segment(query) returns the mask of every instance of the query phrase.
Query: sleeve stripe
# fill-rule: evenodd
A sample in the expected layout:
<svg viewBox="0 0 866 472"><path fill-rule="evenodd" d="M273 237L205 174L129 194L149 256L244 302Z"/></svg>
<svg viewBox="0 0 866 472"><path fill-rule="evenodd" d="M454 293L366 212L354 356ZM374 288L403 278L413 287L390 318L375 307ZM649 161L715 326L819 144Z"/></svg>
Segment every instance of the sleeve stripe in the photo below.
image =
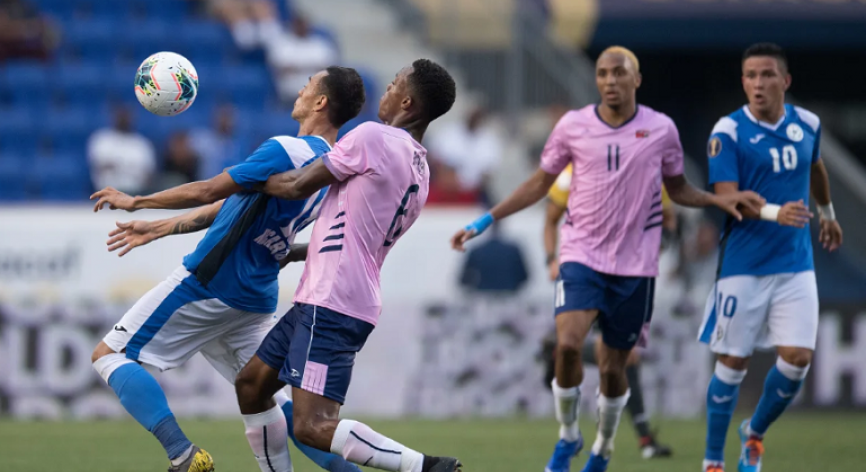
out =
<svg viewBox="0 0 866 472"><path fill-rule="evenodd" d="M278 136L270 139L272 139L280 144L290 159L292 164L292 169L298 169L302 167L311 159L315 157L315 153L309 145L308 143L301 139L287 136Z"/></svg>
<svg viewBox="0 0 866 472"><path fill-rule="evenodd" d="M738 139L737 134L737 129L738 125L736 121L729 117L722 117L716 124L713 129L711 134L727 134L736 143Z"/></svg>
<svg viewBox="0 0 866 472"><path fill-rule="evenodd" d="M795 109L801 121L807 124L811 129L812 127L813 132L817 132L820 126L820 119L817 114L795 105Z"/></svg>

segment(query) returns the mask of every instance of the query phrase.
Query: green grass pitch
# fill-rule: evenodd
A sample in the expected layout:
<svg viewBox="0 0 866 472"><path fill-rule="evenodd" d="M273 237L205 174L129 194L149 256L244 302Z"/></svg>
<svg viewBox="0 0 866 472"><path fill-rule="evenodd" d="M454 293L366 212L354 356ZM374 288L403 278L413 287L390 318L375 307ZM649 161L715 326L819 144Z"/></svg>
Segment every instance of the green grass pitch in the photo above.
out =
<svg viewBox="0 0 866 472"><path fill-rule="evenodd" d="M57 423L0 421L0 470L12 472L141 472L164 471L168 465L159 444L137 424L130 422L71 422ZM368 421L373 428L407 445L433 454L456 455L464 462L464 472L541 472L556 439L557 427L552 421L506 420L471 420L457 421ZM765 442L767 451L763 472L862 471L866 452L866 413L798 413L787 415L772 427ZM613 472L699 472L701 463L704 439L703 421L666 421L661 424L661 438L675 448L674 458L645 461L640 458L633 432L629 424L622 424L618 435L617 448L609 469ZM258 468L245 440L242 423L238 421L181 421L182 426L193 441L213 454L218 472L256 472ZM726 459L729 471L735 471L738 445L733 426L729 436ZM297 472L312 472L318 469L293 448L292 455ZM590 445L594 434L594 425L588 420L581 425ZM572 471L579 471L586 457L583 453L573 462Z"/></svg>

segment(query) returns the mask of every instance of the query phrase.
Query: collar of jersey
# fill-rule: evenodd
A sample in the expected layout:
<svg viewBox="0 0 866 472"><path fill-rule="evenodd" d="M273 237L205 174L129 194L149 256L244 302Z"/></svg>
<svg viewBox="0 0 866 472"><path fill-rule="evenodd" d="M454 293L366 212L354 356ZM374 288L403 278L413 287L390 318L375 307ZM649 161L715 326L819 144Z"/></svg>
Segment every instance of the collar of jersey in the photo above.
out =
<svg viewBox="0 0 866 472"><path fill-rule="evenodd" d="M750 111L748 105L744 105L743 110L746 116L753 122L758 125L771 130L775 131L784 123L787 118L787 109L785 109L785 112L781 118L774 124L769 123L758 120Z"/></svg>
<svg viewBox="0 0 866 472"><path fill-rule="evenodd" d="M598 110L600 104L596 104L594 107L594 112L597 118L601 123L610 128L615 130L620 129L624 127L630 123L636 118L639 113L640 109L640 105L636 103L636 108L633 115L618 126L613 126L606 122L601 116Z"/></svg>
<svg viewBox="0 0 866 472"><path fill-rule="evenodd" d="M317 138L323 142L328 148L330 151L332 148L332 147L328 141L322 137L317 135L307 135L304 137Z"/></svg>

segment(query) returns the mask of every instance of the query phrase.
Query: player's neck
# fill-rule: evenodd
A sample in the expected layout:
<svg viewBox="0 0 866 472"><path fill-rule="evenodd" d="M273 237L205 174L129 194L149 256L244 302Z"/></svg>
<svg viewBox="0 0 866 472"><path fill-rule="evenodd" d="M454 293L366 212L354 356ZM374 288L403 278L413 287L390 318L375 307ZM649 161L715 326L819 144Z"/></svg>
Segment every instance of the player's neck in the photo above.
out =
<svg viewBox="0 0 866 472"><path fill-rule="evenodd" d="M773 125L779 122L785 114L784 103L779 106L771 110L763 111L756 110L756 108L749 104L749 110L754 117L759 121Z"/></svg>
<svg viewBox="0 0 866 472"><path fill-rule="evenodd" d="M633 102L631 103L625 103L616 107L612 107L603 103L597 106L597 111L600 119L610 126L616 128L633 118L636 112L637 104Z"/></svg>
<svg viewBox="0 0 866 472"><path fill-rule="evenodd" d="M421 142L429 124L429 122L413 117L399 116L399 115L389 122L384 123L393 127L405 129L417 142Z"/></svg>
<svg viewBox="0 0 866 472"><path fill-rule="evenodd" d="M301 123L297 137L308 136L318 136L324 139L332 146L334 146L337 140L338 133L338 129L328 122L324 123L317 122L316 120L309 120Z"/></svg>

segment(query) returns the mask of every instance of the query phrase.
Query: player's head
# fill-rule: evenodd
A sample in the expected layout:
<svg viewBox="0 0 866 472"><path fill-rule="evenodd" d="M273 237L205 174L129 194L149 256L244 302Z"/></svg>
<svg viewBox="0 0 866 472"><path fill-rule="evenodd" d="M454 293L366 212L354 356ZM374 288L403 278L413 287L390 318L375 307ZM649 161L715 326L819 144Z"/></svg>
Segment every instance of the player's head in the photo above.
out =
<svg viewBox="0 0 866 472"><path fill-rule="evenodd" d="M428 123L438 118L450 110L456 98L456 86L454 80L445 68L427 59L420 59L413 62L411 66L402 69L388 86L385 93L381 98L378 116L383 123L391 124L398 115L403 114L410 120L417 120Z"/></svg>
<svg viewBox="0 0 866 472"><path fill-rule="evenodd" d="M788 71L787 57L781 47L772 43L759 43L751 46L744 52L742 60L742 83L750 105L754 112L762 113L775 111L784 105L785 94L791 83L791 77Z"/></svg>
<svg viewBox="0 0 866 472"><path fill-rule="evenodd" d="M329 123L338 128L359 114L365 102L365 91L363 81L355 69L336 66L332 66L313 75L305 86L300 90L292 112L292 118L300 122L307 120L318 114L327 119Z"/></svg>
<svg viewBox="0 0 866 472"><path fill-rule="evenodd" d="M612 108L618 108L627 104L632 104L636 101L635 94L642 81L638 60L634 53L628 49L620 46L611 46L603 51L596 62L596 81L602 103Z"/></svg>

